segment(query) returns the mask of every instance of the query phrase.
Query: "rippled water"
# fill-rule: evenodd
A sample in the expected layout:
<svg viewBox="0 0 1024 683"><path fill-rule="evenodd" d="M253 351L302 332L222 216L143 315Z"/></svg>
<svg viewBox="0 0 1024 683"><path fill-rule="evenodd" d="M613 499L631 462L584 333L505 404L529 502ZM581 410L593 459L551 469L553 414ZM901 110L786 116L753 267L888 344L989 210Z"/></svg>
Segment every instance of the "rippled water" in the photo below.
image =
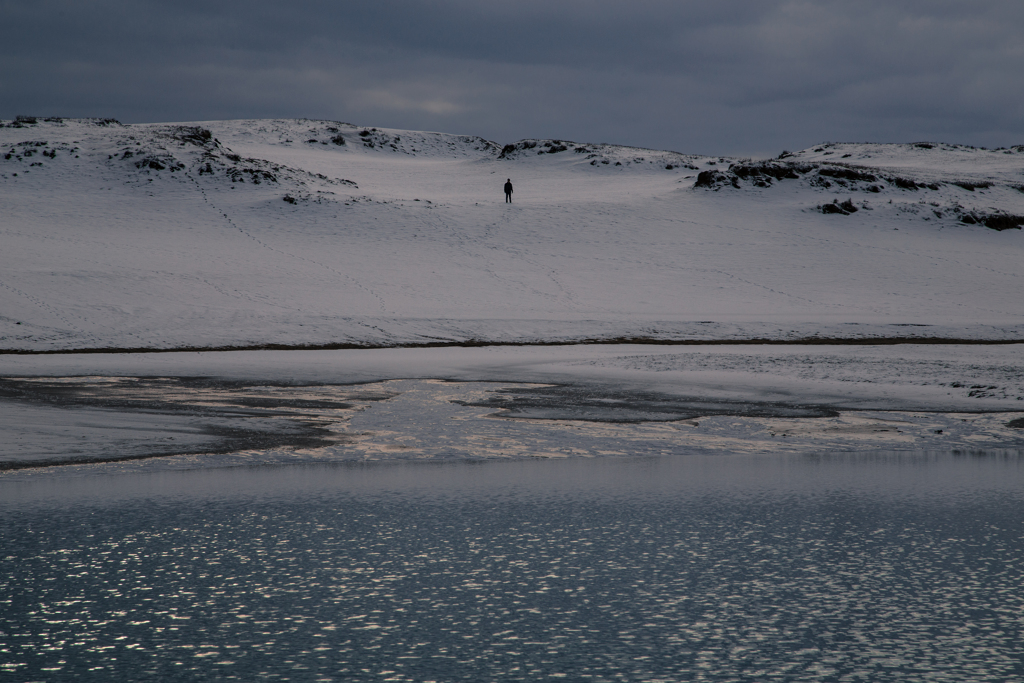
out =
<svg viewBox="0 0 1024 683"><path fill-rule="evenodd" d="M856 680L1019 680L1024 678L1024 490L1019 457L847 453L841 456L684 457L553 461L346 464L113 474L104 471L0 480L0 678L15 680L166 680L170 679L467 681L568 679L601 681Z"/></svg>

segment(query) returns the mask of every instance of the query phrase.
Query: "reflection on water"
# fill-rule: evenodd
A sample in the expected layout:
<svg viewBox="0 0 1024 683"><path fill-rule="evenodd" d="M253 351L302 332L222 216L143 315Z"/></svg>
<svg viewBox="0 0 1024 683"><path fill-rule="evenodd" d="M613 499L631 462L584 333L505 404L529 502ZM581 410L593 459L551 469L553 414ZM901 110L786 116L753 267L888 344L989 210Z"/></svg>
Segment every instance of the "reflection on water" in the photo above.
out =
<svg viewBox="0 0 1024 683"><path fill-rule="evenodd" d="M866 681L1021 680L1024 639L1024 492L1020 457L878 453L819 456L708 456L487 462L336 464L119 474L111 466L86 475L0 479L0 665L13 680L156 679L471 681L549 679L665 681L788 680Z"/></svg>

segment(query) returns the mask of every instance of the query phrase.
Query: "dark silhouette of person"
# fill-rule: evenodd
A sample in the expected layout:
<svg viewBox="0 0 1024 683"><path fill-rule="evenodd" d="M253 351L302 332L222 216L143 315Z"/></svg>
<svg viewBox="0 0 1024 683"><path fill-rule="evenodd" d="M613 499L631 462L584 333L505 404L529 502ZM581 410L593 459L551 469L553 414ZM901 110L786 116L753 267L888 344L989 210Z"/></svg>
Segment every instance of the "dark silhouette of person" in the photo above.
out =
<svg viewBox="0 0 1024 683"><path fill-rule="evenodd" d="M513 187L510 179L508 179L504 186L504 190L506 198L506 203L511 203L512 199Z"/></svg>

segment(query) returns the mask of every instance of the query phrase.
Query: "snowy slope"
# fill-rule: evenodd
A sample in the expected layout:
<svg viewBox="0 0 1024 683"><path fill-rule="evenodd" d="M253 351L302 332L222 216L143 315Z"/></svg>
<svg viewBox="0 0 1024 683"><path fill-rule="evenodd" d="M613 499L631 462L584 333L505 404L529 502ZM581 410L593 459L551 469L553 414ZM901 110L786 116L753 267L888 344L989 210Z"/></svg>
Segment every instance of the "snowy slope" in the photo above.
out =
<svg viewBox="0 0 1024 683"><path fill-rule="evenodd" d="M504 146L477 137L368 128L327 121L289 120L130 125L98 120L41 120L4 125L0 136L0 349L157 348L264 345L389 344L477 340L522 342L634 337L667 339L907 336L1021 339L1024 326L1020 268L1024 237L1014 226L1024 207L1024 149L982 150L950 145L825 145L764 162L549 140L528 140ZM515 184L514 204L504 205L501 187L507 177Z"/></svg>

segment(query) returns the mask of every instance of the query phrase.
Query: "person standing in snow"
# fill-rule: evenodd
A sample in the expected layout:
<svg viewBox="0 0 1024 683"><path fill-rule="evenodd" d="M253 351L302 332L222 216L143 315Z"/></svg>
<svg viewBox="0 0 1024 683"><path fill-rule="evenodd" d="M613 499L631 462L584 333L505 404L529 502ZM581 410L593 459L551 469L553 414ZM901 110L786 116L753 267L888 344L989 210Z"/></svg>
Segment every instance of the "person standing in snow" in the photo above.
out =
<svg viewBox="0 0 1024 683"><path fill-rule="evenodd" d="M508 179L504 186L504 190L506 198L506 203L511 203L512 201L511 197L513 192L513 187L510 179Z"/></svg>

